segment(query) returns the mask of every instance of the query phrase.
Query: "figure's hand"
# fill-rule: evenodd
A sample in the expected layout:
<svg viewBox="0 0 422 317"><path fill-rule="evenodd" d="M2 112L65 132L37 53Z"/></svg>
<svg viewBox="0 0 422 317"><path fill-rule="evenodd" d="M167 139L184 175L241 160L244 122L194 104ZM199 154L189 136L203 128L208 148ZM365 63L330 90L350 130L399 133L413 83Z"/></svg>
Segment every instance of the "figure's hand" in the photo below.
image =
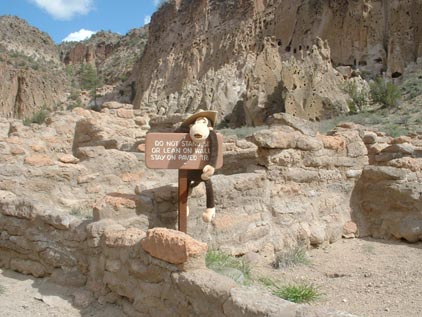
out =
<svg viewBox="0 0 422 317"><path fill-rule="evenodd" d="M210 177L214 174L215 170L215 168L214 167L210 165L206 165L203 169L203 172L201 176L201 179L205 181L210 179Z"/></svg>
<svg viewBox="0 0 422 317"><path fill-rule="evenodd" d="M211 208L207 208L205 212L202 214L202 218L204 222L211 222L211 221L215 216L215 207Z"/></svg>

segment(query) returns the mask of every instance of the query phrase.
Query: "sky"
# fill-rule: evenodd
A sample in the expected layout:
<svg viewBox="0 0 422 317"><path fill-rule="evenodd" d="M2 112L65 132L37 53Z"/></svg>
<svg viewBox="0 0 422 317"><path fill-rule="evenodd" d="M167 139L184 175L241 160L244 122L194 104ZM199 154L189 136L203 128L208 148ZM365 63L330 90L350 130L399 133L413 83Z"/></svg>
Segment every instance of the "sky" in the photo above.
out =
<svg viewBox="0 0 422 317"><path fill-rule="evenodd" d="M134 28L138 28L148 23L152 15L161 1L159 0L0 0L0 15L15 15L25 20L31 25L50 35L54 41L58 44L64 41L77 41L82 40L101 30L110 31L124 35L130 30Z"/></svg>

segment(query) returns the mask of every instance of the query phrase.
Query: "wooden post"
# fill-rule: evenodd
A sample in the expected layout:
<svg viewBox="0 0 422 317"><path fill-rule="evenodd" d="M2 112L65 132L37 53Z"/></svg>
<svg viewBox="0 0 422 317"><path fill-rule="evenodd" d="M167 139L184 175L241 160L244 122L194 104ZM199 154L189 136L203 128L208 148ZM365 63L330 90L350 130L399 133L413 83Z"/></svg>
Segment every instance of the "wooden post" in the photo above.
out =
<svg viewBox="0 0 422 317"><path fill-rule="evenodd" d="M187 233L187 207L188 193L187 170L180 169L179 171L178 180L178 230Z"/></svg>

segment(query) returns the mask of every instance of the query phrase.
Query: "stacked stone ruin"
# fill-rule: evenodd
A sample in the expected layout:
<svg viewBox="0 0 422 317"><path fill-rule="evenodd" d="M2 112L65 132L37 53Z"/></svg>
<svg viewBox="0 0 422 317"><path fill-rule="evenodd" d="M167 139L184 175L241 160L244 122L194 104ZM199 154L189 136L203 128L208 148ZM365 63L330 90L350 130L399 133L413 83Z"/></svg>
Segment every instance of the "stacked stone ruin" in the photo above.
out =
<svg viewBox="0 0 422 317"><path fill-rule="evenodd" d="M216 190L217 216L211 224L202 223L201 215L205 202L203 187L196 188L189 199L191 212L188 222L188 236L175 232L177 220L177 172L172 170L154 171L145 168L142 143L151 124L174 125L172 119L165 120L121 104L106 104L100 113L75 108L72 113L56 113L49 118L46 125L23 126L20 121L2 119L0 123L0 266L39 277L49 277L58 283L75 288L75 305L83 306L89 304L76 295L85 292L90 299L120 304L129 315L213 315L240 316L241 312L275 315L285 312L314 316L307 308L285 302L257 289L234 285L232 281L205 268L203 256L207 248L218 248L233 255L264 252L269 261L277 253L300 244L316 247L350 237L402 238L414 243L422 239L421 210L422 134L393 138L355 124L341 124L326 135L319 134L310 124L284 114L275 116L271 126L256 132L246 139L226 135L224 147L225 166L213 178ZM177 249L180 257L164 256L160 251Z"/></svg>

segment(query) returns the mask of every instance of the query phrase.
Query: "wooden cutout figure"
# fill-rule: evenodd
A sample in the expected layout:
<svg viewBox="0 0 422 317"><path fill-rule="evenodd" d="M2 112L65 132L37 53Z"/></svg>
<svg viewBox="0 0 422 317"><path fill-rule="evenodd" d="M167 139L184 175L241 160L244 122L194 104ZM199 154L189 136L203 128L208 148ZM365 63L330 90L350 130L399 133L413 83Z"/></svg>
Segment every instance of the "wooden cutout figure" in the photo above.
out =
<svg viewBox="0 0 422 317"><path fill-rule="evenodd" d="M188 118L187 118L175 132L180 133L189 133L193 142L197 144L203 144L209 138L210 158L209 162L203 169L193 170L187 170L188 192L190 193L192 189L197 186L202 182L204 182L206 190L206 211L201 215L204 222L209 222L214 218L215 214L214 193L212 183L210 178L214 173L217 160L218 146L217 135L213 128L215 124L217 115L217 111L205 111L201 110ZM189 216L189 209L187 209L187 213Z"/></svg>

